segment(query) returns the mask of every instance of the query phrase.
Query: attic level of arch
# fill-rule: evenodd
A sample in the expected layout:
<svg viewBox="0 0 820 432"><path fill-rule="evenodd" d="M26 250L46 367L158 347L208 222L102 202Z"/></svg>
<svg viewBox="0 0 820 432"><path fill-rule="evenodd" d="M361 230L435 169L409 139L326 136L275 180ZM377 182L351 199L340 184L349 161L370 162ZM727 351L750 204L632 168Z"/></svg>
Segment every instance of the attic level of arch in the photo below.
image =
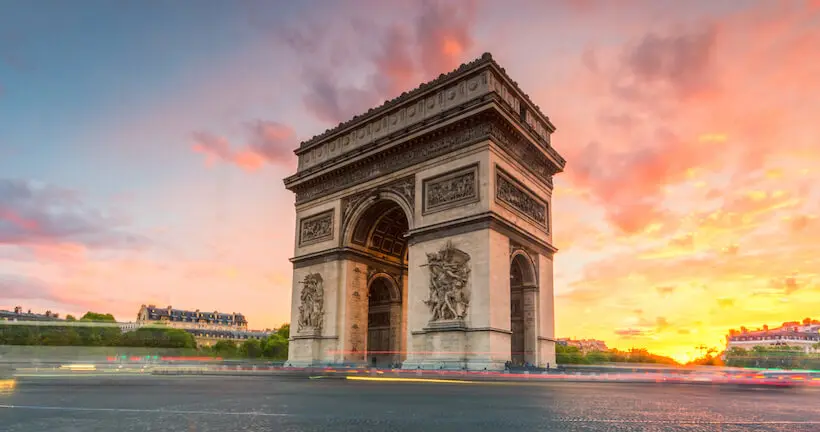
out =
<svg viewBox="0 0 820 432"><path fill-rule="evenodd" d="M366 148L358 149L325 167L319 172L300 172L284 180L286 187L296 193L296 205L312 201L366 182L481 142L490 140L521 163L543 186L552 189L552 176L561 172L565 165L564 159L551 147L545 149L536 144L532 138L514 119L517 114L496 109L488 108L453 123L441 126L425 134L404 140L392 139L388 142L375 142Z"/></svg>

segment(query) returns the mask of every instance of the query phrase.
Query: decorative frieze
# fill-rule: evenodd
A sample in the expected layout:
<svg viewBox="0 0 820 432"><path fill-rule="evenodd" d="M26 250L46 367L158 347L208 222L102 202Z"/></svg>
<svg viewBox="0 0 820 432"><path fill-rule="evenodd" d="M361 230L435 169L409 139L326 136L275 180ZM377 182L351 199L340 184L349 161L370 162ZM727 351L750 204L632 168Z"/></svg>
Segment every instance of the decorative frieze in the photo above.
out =
<svg viewBox="0 0 820 432"><path fill-rule="evenodd" d="M423 214L430 213L479 201L478 170L478 163L468 167L459 169L423 180Z"/></svg>
<svg viewBox="0 0 820 432"><path fill-rule="evenodd" d="M299 245L302 246L323 241L333 239L334 211L332 209L300 220Z"/></svg>
<svg viewBox="0 0 820 432"><path fill-rule="evenodd" d="M485 117L475 118L449 130L437 132L434 136L426 136L404 143L399 147L384 153L375 155L353 166L342 167L319 178L293 187L297 204L316 199L370 180L398 171L429 159L449 153L487 139L491 139L499 146L530 171L548 188L552 188L552 176L563 168L564 160L551 147L546 150L557 161L558 165L545 155L540 147L534 144L499 117L490 115Z"/></svg>
<svg viewBox="0 0 820 432"><path fill-rule="evenodd" d="M383 138L393 135L435 117L452 108L465 105L484 97L489 93L494 93L517 118L521 125L531 131L541 147L550 150L550 134L555 128L541 111L507 74L504 68L497 64L486 52L482 57L461 66L457 69L387 102L382 105L322 133L301 144L298 150L298 171L305 171Z"/></svg>
<svg viewBox="0 0 820 432"><path fill-rule="evenodd" d="M485 95L489 90L489 81L492 74L489 70L479 70L480 66L492 63L492 58L481 58L469 64L464 65L443 77L422 86L360 116L355 117L349 121L310 140L299 147L310 150L299 151L299 171L305 170L372 142L378 139L395 133L436 116L449 109ZM330 138L342 129L358 123L358 127L336 137ZM451 84L432 92L435 85L448 80L454 80Z"/></svg>
<svg viewBox="0 0 820 432"><path fill-rule="evenodd" d="M533 173L551 189L553 187L552 176L564 166L556 167L539 149L534 146L524 137L518 133L512 130L510 126L494 122L491 128L491 134L493 141L509 153L517 161L522 164ZM552 149L548 148L554 153L558 162L562 164L563 158Z"/></svg>
<svg viewBox="0 0 820 432"><path fill-rule="evenodd" d="M499 168L496 166L496 200L529 219L536 224L548 230L548 204L539 198Z"/></svg>
<svg viewBox="0 0 820 432"><path fill-rule="evenodd" d="M490 134L491 125L488 121L481 123L469 123L463 127L454 129L447 133L438 133L433 137L424 138L395 149L388 154L378 156L367 162L356 167L337 171L311 184L295 188L297 204L317 198L352 186L411 166L423 161L446 154L488 138Z"/></svg>

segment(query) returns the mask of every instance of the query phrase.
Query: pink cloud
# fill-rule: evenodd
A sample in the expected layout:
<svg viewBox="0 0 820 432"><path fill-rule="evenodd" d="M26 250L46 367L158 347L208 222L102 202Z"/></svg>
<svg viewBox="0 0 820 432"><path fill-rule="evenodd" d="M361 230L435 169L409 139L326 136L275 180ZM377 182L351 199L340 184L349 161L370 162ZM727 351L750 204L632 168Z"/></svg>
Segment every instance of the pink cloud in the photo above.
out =
<svg viewBox="0 0 820 432"><path fill-rule="evenodd" d="M293 150L296 145L295 135L291 127L275 122L258 120L247 124L248 144L241 146L234 146L226 138L212 135L204 132L194 132L193 137L194 143L191 148L196 152L206 154L206 164L211 165L218 161L231 163L247 171L254 171L259 169L266 163L277 165L291 166L295 160Z"/></svg>
<svg viewBox="0 0 820 432"><path fill-rule="evenodd" d="M440 74L455 69L474 45L474 38L472 34L475 26L475 13L476 3L472 1L463 1L455 3L448 3L437 0L426 0L421 2L422 12L416 22L416 41L420 48L421 69L423 73L422 79L429 80Z"/></svg>
<svg viewBox="0 0 820 432"><path fill-rule="evenodd" d="M44 248L70 244L92 248L137 249L151 242L146 237L128 231L129 221L123 216L109 209L98 209L85 203L75 191L51 185L16 179L0 179L0 244L32 246Z"/></svg>
<svg viewBox="0 0 820 432"><path fill-rule="evenodd" d="M344 38L323 32L310 37L297 30L281 32L283 40L303 63L306 92L303 97L304 106L319 120L328 123L341 123L364 113L369 109L397 96L402 91L409 90L421 81L428 81L443 73L453 70L463 61L474 45L476 1L456 1L427 0L408 4L415 15L411 29L399 22L380 27L352 18L354 27L367 27L367 33L359 32ZM348 65L334 56L303 55L306 48L312 54L326 52L334 53L351 52L360 56L350 69L362 70L365 66L374 70L364 85L343 79ZM360 54L362 46L366 46L374 41L380 41L372 52Z"/></svg>

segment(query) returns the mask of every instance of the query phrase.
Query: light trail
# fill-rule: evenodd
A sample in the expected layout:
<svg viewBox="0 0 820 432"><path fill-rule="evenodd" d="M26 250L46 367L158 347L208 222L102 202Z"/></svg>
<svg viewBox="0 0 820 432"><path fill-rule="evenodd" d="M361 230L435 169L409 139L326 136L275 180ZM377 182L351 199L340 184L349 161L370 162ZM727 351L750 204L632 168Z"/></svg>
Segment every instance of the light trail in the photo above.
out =
<svg viewBox="0 0 820 432"><path fill-rule="evenodd" d="M73 411L96 412L135 413L177 414L194 415L221 415L244 416L264 416L277 417L290 416L290 414L282 413L271 413L255 411L241 412L223 411L185 410L151 409L127 408L107 408L85 407L48 406L30 405L12 405L0 404L0 409L48 410L49 411Z"/></svg>

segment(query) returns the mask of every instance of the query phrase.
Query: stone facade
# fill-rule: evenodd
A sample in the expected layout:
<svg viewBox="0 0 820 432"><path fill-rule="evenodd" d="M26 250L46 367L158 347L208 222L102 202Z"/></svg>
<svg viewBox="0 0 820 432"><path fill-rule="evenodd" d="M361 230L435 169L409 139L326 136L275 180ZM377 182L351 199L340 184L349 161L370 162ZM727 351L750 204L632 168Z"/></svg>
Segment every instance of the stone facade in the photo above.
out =
<svg viewBox="0 0 820 432"><path fill-rule="evenodd" d="M554 364L554 332L551 218L552 176L562 171L566 161L550 146L550 134L556 129L489 55L485 56L299 145L299 169L284 182L296 195L297 227L294 255L292 322L299 323L292 333L289 363L295 366L346 363L415 368L499 369L512 360L539 365Z"/></svg>

